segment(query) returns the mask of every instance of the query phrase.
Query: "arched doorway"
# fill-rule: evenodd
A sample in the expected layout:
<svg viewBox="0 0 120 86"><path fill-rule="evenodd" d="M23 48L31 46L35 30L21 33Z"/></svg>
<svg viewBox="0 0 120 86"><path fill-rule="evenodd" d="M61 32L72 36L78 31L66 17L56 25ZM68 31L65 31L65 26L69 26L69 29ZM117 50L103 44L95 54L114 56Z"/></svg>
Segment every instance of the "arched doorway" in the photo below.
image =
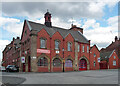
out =
<svg viewBox="0 0 120 86"><path fill-rule="evenodd" d="M67 60L66 58L65 65L65 71L73 71L73 62L69 57Z"/></svg>
<svg viewBox="0 0 120 86"><path fill-rule="evenodd" d="M53 58L53 72L62 72L62 62L59 58L55 58L54 60Z"/></svg>
<svg viewBox="0 0 120 86"><path fill-rule="evenodd" d="M48 72L48 59L46 57L42 57L38 59L38 72Z"/></svg>
<svg viewBox="0 0 120 86"><path fill-rule="evenodd" d="M79 69L80 71L85 70L87 70L87 61L83 58L84 59L80 59L79 64Z"/></svg>

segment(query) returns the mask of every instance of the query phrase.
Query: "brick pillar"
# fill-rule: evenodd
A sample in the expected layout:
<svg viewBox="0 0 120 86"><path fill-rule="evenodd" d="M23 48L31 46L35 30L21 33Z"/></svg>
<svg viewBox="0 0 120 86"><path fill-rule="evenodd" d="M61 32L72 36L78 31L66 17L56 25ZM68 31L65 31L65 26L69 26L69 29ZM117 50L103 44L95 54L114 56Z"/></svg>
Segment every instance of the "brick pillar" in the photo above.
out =
<svg viewBox="0 0 120 86"><path fill-rule="evenodd" d="M73 67L74 67L74 70L78 71L78 67L79 69L78 64L78 44L79 43L75 42L75 59Z"/></svg>
<svg viewBox="0 0 120 86"><path fill-rule="evenodd" d="M30 38L31 36L31 72L37 72L37 31L31 31Z"/></svg>

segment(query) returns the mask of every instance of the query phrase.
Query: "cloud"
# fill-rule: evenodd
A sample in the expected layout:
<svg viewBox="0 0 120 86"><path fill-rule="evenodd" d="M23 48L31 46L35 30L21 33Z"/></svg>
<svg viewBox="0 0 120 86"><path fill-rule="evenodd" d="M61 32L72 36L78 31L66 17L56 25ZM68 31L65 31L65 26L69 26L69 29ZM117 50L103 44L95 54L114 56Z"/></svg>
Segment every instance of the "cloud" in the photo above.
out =
<svg viewBox="0 0 120 86"><path fill-rule="evenodd" d="M95 2L25 2L27 3L23 2L21 2L17 3L19 2L9 3L11 2L2 3L2 11L4 15L11 16L26 16L30 18L28 19L32 19L41 18L39 17L43 16L47 9L49 9L49 10L52 14L52 16L61 18L62 20L67 21L69 21L67 20L73 17L74 18L79 18L80 20L81 16L83 18L100 18L104 15L104 11L103 11L105 7L105 6L110 4L109 2L109 4L106 2L107 3L101 2L97 2L93 1Z"/></svg>
<svg viewBox="0 0 120 86"><path fill-rule="evenodd" d="M118 23L117 19L118 21L118 16L113 16L115 17L111 17L107 20L106 20L108 24L108 26L106 27L102 27L101 28L100 23L96 22L96 20L92 19L87 19L87 21L85 21L83 27L85 28L89 28L84 30L84 34L87 38L91 40L91 44L94 45L92 44L97 44L99 48L99 49L103 47L105 47L112 42L115 36L118 36ZM88 29L91 27L92 27L92 29Z"/></svg>
<svg viewBox="0 0 120 86"><path fill-rule="evenodd" d="M18 19L6 17L0 17L0 23L1 29L2 27L5 31L6 30L11 33L15 34L15 36L20 36L22 32L23 22L19 22L21 21ZM4 34L3 33L3 35L4 35Z"/></svg>

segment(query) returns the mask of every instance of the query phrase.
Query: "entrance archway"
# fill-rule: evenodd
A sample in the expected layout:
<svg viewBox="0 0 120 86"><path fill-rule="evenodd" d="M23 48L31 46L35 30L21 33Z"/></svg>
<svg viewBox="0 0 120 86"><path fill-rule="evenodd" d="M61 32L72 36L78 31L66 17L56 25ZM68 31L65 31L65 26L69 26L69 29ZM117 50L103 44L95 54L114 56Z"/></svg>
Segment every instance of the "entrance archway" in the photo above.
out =
<svg viewBox="0 0 120 86"><path fill-rule="evenodd" d="M88 70L89 70L89 62L87 58L85 57L81 57L79 60L79 71Z"/></svg>
<svg viewBox="0 0 120 86"><path fill-rule="evenodd" d="M85 70L87 70L87 61L85 59L81 59L79 63L79 69L80 71Z"/></svg>

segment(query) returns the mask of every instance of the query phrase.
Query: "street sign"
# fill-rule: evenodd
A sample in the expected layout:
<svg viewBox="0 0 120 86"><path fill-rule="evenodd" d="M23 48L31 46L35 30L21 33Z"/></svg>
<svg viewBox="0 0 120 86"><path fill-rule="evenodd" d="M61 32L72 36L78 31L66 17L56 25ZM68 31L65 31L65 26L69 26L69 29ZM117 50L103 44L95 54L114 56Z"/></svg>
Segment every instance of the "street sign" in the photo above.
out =
<svg viewBox="0 0 120 86"><path fill-rule="evenodd" d="M50 50L41 49L37 49L37 53L48 53L49 55L50 51Z"/></svg>
<svg viewBox="0 0 120 86"><path fill-rule="evenodd" d="M25 63L25 57L21 57L21 63Z"/></svg>

